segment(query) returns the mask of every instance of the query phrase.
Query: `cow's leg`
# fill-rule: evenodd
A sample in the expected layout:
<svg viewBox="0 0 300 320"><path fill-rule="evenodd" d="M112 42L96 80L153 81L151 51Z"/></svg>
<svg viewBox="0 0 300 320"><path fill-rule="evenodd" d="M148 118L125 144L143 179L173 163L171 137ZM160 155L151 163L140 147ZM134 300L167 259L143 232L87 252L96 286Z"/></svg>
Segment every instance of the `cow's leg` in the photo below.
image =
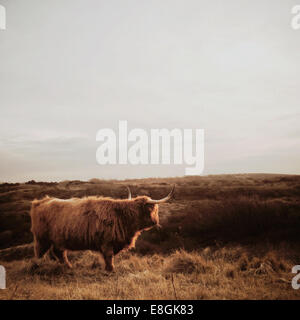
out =
<svg viewBox="0 0 300 320"><path fill-rule="evenodd" d="M57 247L52 246L50 252L50 256L52 259L59 260L60 263L66 263L69 268L72 268L72 264L69 261L67 255L67 250L62 250L55 248Z"/></svg>
<svg viewBox="0 0 300 320"><path fill-rule="evenodd" d="M59 249L58 250L55 246L51 246L50 253L50 258L54 260L58 260L60 263L64 263L63 251Z"/></svg>
<svg viewBox="0 0 300 320"><path fill-rule="evenodd" d="M50 246L49 242L44 240L39 239L35 237L34 242L34 247L35 257L39 258L43 257L44 254L49 250Z"/></svg>
<svg viewBox="0 0 300 320"><path fill-rule="evenodd" d="M71 268L73 267L71 263L69 262L67 254L67 250L64 250L63 253L63 258L68 267Z"/></svg>
<svg viewBox="0 0 300 320"><path fill-rule="evenodd" d="M110 272L114 270L113 254L113 250L112 247L102 247L102 254L104 258L105 262L105 270Z"/></svg>

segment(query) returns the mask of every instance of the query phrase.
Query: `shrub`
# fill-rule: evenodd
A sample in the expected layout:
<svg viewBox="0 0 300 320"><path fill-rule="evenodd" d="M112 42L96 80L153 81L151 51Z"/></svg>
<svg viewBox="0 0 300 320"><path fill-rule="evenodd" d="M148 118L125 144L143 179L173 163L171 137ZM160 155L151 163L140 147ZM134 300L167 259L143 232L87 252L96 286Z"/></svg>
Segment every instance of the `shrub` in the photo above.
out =
<svg viewBox="0 0 300 320"><path fill-rule="evenodd" d="M211 266L210 264L198 254L194 253L189 253L183 250L177 250L176 252L171 255L168 259L165 269L165 272L170 273L181 273L185 274L196 273L205 273L213 268Z"/></svg>

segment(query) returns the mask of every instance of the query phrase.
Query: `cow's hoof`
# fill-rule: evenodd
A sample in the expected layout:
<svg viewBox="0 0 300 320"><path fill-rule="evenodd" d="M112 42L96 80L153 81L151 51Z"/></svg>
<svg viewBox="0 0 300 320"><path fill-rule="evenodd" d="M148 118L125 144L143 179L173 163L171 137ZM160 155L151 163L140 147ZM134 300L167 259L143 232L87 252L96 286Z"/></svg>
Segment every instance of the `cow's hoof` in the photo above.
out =
<svg viewBox="0 0 300 320"><path fill-rule="evenodd" d="M114 270L115 269L111 266L106 266L105 269L105 271L109 272L113 272Z"/></svg>

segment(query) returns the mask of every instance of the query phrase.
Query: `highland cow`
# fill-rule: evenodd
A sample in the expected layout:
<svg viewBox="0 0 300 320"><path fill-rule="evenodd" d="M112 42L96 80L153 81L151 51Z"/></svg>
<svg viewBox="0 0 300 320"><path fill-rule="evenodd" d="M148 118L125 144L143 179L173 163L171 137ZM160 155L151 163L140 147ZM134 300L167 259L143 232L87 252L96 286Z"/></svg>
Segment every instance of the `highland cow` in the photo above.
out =
<svg viewBox="0 0 300 320"><path fill-rule="evenodd" d="M33 201L31 211L32 232L34 236L34 248L36 257L42 257L48 250L51 257L65 263L72 268L67 256L67 250L91 250L100 252L103 256L105 263L105 270L112 271L114 267L113 261L113 257L122 250L134 247L137 239L141 232L150 229L155 226L159 226L158 204L166 202L171 199L175 187L174 185L172 190L165 198L158 200L154 200L147 196L139 196L132 199L129 188L129 199L115 199L103 197L93 196L82 198L73 198L66 200L46 196L45 198Z"/></svg>

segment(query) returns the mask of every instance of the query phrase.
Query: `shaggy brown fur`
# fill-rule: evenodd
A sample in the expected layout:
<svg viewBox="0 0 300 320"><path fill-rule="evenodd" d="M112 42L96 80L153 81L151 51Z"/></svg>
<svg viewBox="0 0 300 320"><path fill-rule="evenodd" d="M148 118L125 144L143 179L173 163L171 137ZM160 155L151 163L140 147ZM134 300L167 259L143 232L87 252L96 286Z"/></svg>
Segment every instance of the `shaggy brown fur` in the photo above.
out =
<svg viewBox="0 0 300 320"><path fill-rule="evenodd" d="M113 271L113 256L122 250L127 248L134 247L137 238L143 230L147 230L156 225L159 225L158 208L158 204L150 204L146 202L151 198L143 196L128 200L118 200L93 196L84 198L74 198L66 200L48 197L38 200L33 200L31 210L32 232L34 236L35 248L35 256L42 257L50 248L50 256L53 258L65 263L71 267L67 257L67 250L92 250L100 252L104 258L106 266L106 270Z"/></svg>

